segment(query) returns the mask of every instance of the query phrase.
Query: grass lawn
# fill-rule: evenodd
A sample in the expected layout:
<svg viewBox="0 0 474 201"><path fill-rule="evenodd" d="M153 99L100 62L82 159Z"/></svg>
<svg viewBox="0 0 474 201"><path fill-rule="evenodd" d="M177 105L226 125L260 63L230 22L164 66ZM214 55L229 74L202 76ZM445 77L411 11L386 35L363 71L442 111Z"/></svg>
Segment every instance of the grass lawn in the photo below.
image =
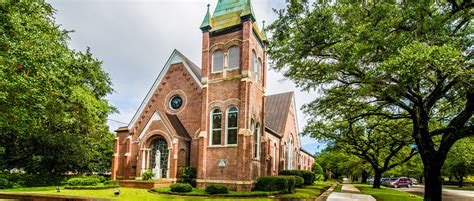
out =
<svg viewBox="0 0 474 201"><path fill-rule="evenodd" d="M341 192L342 188L342 185L338 183L335 189L334 188L334 192Z"/></svg>
<svg viewBox="0 0 474 201"><path fill-rule="evenodd" d="M179 201L196 200L210 200L217 201L234 200L237 198L218 198L196 197L179 197L172 195L163 195L147 192L149 191L145 189L123 188L119 188L121 192L121 195L117 197L113 195L114 189L88 190L72 190L61 188L61 192L57 193L54 186L49 187L33 187L27 188L5 189L0 189L0 192L28 193L37 194L47 194L56 195L75 196L97 198L101 198L119 200L135 200L139 201L160 200L166 199ZM314 197L322 193L323 191L331 186L334 182L316 182L312 186L308 186L301 188L297 188L296 193L290 194L282 195L283 198L307 198ZM251 197L247 198L240 198L243 199L261 201L268 201L273 200L272 198L262 197ZM262 192L249 192L246 194L257 196L262 196ZM243 193L241 192L232 192L231 190L230 195L238 195ZM197 191L204 191L201 189L197 189Z"/></svg>
<svg viewBox="0 0 474 201"><path fill-rule="evenodd" d="M302 188L298 188L296 189L296 193L290 194L286 194L279 197L283 198L297 199L308 198L312 198L316 197L322 193L331 186L335 182L329 182L331 181L327 182L316 182L312 185L310 186L305 186Z"/></svg>
<svg viewBox="0 0 474 201"><path fill-rule="evenodd" d="M422 201L424 197L422 197L405 192L403 192L388 188L384 187L381 187L381 189L376 189L372 188L372 185L362 184L354 184L354 186L358 188L362 193L366 194L371 195L379 201Z"/></svg>

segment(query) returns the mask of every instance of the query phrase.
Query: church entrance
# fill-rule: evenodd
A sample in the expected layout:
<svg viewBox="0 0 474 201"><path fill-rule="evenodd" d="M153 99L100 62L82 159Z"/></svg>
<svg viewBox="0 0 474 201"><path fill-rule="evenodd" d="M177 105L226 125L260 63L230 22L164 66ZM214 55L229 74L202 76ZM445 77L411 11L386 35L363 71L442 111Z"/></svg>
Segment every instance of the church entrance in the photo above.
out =
<svg viewBox="0 0 474 201"><path fill-rule="evenodd" d="M165 140L161 138L159 138L154 141L151 147L151 153L150 162L152 170L155 175L155 179L162 178L167 178L168 166L168 162L169 152L167 144Z"/></svg>

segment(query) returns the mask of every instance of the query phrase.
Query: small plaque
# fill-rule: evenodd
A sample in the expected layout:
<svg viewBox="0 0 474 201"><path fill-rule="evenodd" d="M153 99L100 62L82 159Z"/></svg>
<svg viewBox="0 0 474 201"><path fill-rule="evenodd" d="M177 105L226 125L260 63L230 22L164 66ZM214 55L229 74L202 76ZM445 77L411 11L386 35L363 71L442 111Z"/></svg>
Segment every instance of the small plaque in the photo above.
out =
<svg viewBox="0 0 474 201"><path fill-rule="evenodd" d="M218 165L221 169L222 168L226 167L227 161L223 159L221 159L218 161Z"/></svg>

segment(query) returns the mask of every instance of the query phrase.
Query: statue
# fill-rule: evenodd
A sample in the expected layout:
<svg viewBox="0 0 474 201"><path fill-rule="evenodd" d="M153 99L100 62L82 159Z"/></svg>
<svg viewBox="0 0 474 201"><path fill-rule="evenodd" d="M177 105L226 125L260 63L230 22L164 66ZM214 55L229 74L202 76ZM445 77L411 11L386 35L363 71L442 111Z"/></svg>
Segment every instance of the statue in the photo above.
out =
<svg viewBox="0 0 474 201"><path fill-rule="evenodd" d="M155 168L154 166L153 171L155 174L155 178L162 178L161 173L162 172L161 169L160 165L161 163L161 153L158 149L155 154Z"/></svg>

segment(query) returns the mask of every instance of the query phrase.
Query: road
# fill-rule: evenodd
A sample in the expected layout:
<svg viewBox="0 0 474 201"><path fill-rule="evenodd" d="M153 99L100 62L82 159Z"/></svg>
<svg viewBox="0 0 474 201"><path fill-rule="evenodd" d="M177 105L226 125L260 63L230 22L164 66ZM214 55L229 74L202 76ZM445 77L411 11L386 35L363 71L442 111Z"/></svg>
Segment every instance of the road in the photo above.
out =
<svg viewBox="0 0 474 201"><path fill-rule="evenodd" d="M443 201L474 201L474 191L465 190L461 190L443 189L443 196L442 194ZM397 188L396 190L407 192L418 195L423 196L424 194L424 186L422 185L416 185L410 188Z"/></svg>

